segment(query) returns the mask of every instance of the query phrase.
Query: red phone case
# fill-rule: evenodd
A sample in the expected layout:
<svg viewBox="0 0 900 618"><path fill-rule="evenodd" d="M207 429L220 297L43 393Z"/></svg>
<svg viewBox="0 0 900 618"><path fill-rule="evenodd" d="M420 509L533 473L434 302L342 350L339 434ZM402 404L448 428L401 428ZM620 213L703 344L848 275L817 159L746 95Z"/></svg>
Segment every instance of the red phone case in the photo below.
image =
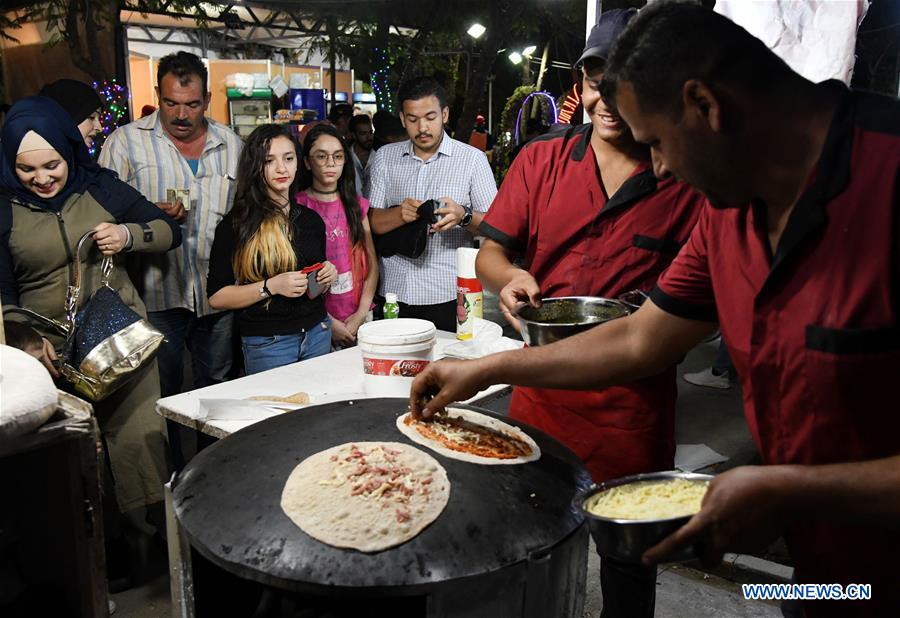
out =
<svg viewBox="0 0 900 618"><path fill-rule="evenodd" d="M319 263L303 268L300 272L308 275L308 283L307 296L311 299L315 298L321 294L324 290L324 286L320 284L316 281L315 276L310 277L309 275L312 275L323 267L323 263Z"/></svg>
<svg viewBox="0 0 900 618"><path fill-rule="evenodd" d="M309 274L311 272L317 271L323 267L323 263L316 263L316 264L308 266L302 269L301 270L300 272L305 274Z"/></svg>

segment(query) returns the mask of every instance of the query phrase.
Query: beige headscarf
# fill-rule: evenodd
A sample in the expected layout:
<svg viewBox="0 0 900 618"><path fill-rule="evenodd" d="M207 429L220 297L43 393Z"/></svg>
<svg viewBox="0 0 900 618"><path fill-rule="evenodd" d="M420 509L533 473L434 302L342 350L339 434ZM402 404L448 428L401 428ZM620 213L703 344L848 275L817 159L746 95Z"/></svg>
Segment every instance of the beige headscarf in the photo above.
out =
<svg viewBox="0 0 900 618"><path fill-rule="evenodd" d="M17 151L17 155L27 152L39 150L55 150L53 146L44 138L33 130L29 130L24 136L21 141Z"/></svg>

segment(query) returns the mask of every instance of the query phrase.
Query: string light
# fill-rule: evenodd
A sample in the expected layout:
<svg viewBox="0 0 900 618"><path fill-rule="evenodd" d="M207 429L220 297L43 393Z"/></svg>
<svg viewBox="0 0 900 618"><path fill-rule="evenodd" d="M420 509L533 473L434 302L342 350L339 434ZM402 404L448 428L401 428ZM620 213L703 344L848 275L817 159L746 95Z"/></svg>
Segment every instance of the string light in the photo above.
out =
<svg viewBox="0 0 900 618"><path fill-rule="evenodd" d="M100 120L102 129L100 133L95 137L90 152L92 158L99 151L109 134L118 127L121 120L127 112L128 89L113 79L100 82L93 82L93 86L100 96L103 103Z"/></svg>
<svg viewBox="0 0 900 618"><path fill-rule="evenodd" d="M372 87L375 92L379 107L386 109L389 113L393 113L393 99L389 85L388 77L392 62L388 60L386 51L376 47L372 50L381 58L381 67L373 72L370 79Z"/></svg>
<svg viewBox="0 0 900 618"><path fill-rule="evenodd" d="M514 138L517 145L519 141L520 132L519 132L522 115L523 110L530 99L534 97L542 97L549 101L552 120L550 124L552 125L558 122L559 117L555 100L551 94L545 91L534 91L526 96L519 108L516 121Z"/></svg>

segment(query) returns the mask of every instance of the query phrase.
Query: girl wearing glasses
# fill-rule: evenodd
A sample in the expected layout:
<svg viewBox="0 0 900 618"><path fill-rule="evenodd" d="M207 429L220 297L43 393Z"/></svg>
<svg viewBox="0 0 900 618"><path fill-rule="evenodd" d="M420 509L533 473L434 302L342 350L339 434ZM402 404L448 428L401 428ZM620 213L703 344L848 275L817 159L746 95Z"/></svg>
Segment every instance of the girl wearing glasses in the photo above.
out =
<svg viewBox="0 0 900 618"><path fill-rule="evenodd" d="M355 344L358 328L367 320L377 285L378 271L374 245L367 217L369 202L356 193L354 174L349 148L332 125L320 124L310 129L304 139L303 162L300 184L305 190L297 194L297 201L318 213L325 223L327 258L336 266L338 274L325 301L332 323L332 341L336 347L346 347Z"/></svg>
<svg viewBox="0 0 900 618"><path fill-rule="evenodd" d="M315 213L294 200L294 188L297 172L297 148L287 126L273 124L257 127L247 139L239 160L237 184L233 208L217 226L211 252L208 279L209 303L214 309L235 310L242 342L246 373L252 374L329 353L331 336L323 291L333 284L337 271L325 256L325 230L322 219ZM321 263L321 268L308 274L303 269Z"/></svg>

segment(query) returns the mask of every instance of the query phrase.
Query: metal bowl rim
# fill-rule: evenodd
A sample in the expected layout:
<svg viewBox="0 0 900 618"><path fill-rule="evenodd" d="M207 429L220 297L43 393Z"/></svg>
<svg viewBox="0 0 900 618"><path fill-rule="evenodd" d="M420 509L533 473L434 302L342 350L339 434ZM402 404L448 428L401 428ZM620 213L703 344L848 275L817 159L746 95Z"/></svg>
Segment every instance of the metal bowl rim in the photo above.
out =
<svg viewBox="0 0 900 618"><path fill-rule="evenodd" d="M696 473L692 472L667 471L659 472L645 473L612 479L598 484L594 483L589 487L577 493L573 499L573 505L586 519L625 525L645 525L689 520L693 515L684 515L662 519L643 519L639 520L610 518L594 514L584 507L584 503L591 497L608 489L642 481L648 481L681 478L688 480L705 481L709 482L714 479L714 475Z"/></svg>
<svg viewBox="0 0 900 618"><path fill-rule="evenodd" d="M584 296L564 296L562 297L550 297L541 299L542 305L548 301L576 300L585 301L592 301L595 305L614 306L623 309L622 315L602 321L586 322L568 322L564 323L556 322L545 322L533 320L523 317L520 312L524 309L532 307L526 304L516 309L515 314L518 320L526 324L531 324L539 326L567 327L578 326L598 325L628 315L632 312L627 305L619 300L602 297Z"/></svg>

